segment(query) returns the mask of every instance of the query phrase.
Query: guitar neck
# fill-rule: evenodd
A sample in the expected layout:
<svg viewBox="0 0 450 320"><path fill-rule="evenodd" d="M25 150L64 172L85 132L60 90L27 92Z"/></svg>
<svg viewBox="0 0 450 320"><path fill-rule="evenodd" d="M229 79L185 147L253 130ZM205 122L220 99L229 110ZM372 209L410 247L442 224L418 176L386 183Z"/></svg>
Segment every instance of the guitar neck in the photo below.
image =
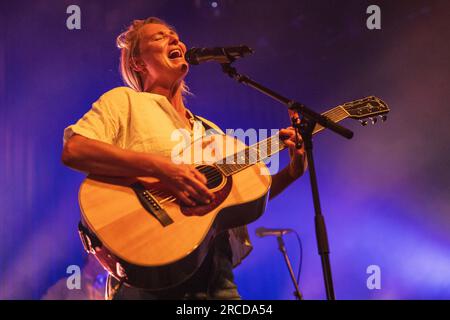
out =
<svg viewBox="0 0 450 320"><path fill-rule="evenodd" d="M259 151L258 154L262 155L257 160L262 161L286 148L286 146L280 138L278 133L276 134L249 147L249 148L253 148ZM322 115L327 117L331 120L335 122L339 122L343 120L349 116L349 115L342 106L338 106L334 108L322 114ZM315 134L325 129L325 128L317 123L312 133ZM265 151L263 150L267 150L267 154L263 155L261 151Z"/></svg>
<svg viewBox="0 0 450 320"><path fill-rule="evenodd" d="M239 152L227 157L216 163L216 166L227 176L238 172L258 162L263 161L286 148L286 146L280 138L278 133L253 145ZM349 114L342 106L338 106L322 114L335 122L339 122L347 118ZM312 134L314 134L324 130L323 126L316 124Z"/></svg>

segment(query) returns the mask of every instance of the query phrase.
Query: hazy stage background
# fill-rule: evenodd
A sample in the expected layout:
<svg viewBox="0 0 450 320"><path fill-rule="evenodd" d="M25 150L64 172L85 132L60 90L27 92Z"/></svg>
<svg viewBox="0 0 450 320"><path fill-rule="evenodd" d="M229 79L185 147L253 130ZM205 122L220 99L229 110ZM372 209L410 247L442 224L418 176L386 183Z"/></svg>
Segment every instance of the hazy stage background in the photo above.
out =
<svg viewBox="0 0 450 320"><path fill-rule="evenodd" d="M351 119L343 123L355 131L355 139L348 141L326 131L315 138L315 152L323 211L327 222L331 251L331 261L337 298L358 299L450 299L449 108L449 1L216 1L217 7L210 1L76 1L19 1L1 2L0 38L0 298L41 298L50 287L68 275L65 271L69 265L83 265L86 260L76 230L79 214L76 191L84 176L64 167L60 161L63 128L81 117L102 93L122 84L118 70L119 52L115 46L115 38L133 19L157 16L174 25L187 46L250 45L256 53L236 64L239 70L273 89L320 111L344 102L369 95L378 95L390 105L391 111L387 123L363 127ZM325 298L320 260L317 253L309 179L307 175L269 204L265 216L249 226L255 250L235 272L241 295L248 299L291 299L293 288L274 238L257 239L252 233L259 226L296 228L303 242L303 265L300 286L306 299ZM215 63L191 67L187 82L195 96L188 99L188 106L195 113L211 119L224 128L281 128L290 124L283 106L258 93L227 78ZM371 3L381 6L382 30L371 31L366 28L366 9ZM81 30L68 30L66 9L71 3L81 7ZM369 290L366 284L370 264L381 267L381 290ZM295 237L287 235L286 242L295 267L298 263L298 249ZM288 159L285 151L281 157L284 166Z"/></svg>

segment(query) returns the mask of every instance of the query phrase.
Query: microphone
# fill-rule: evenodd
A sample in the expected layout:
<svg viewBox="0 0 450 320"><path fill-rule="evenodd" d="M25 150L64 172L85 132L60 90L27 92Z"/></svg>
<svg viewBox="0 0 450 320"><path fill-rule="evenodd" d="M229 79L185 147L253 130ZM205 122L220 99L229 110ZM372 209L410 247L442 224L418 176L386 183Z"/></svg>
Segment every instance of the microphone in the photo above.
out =
<svg viewBox="0 0 450 320"><path fill-rule="evenodd" d="M224 47L202 48L192 48L187 51L185 55L185 59L189 64L193 65L197 65L204 62L213 61L221 63L230 63L237 59L253 53L253 50L247 46L243 45L235 47Z"/></svg>
<svg viewBox="0 0 450 320"><path fill-rule="evenodd" d="M260 227L255 230L255 234L259 237L272 236L281 236L294 231L291 229L270 229L262 227Z"/></svg>

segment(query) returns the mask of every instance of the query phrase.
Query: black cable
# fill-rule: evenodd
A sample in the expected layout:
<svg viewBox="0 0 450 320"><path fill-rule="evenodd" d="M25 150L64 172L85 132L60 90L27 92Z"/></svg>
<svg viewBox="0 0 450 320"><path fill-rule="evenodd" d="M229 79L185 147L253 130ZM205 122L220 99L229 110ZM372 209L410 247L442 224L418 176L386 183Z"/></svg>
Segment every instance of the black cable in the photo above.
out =
<svg viewBox="0 0 450 320"><path fill-rule="evenodd" d="M301 239L297 231L293 230L297 238L299 245L299 263L297 277L297 283L300 287L300 277L302 265L303 257L303 251Z"/></svg>

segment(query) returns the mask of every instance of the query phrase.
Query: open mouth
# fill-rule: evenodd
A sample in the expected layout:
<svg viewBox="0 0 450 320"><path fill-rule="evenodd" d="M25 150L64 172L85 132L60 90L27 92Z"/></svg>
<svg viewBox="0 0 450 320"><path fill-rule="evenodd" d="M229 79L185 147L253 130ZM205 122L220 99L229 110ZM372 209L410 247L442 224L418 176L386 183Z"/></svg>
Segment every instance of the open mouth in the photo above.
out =
<svg viewBox="0 0 450 320"><path fill-rule="evenodd" d="M179 49L173 49L175 50L171 50L168 55L169 59L175 59L182 58L183 54L182 56L182 51Z"/></svg>

